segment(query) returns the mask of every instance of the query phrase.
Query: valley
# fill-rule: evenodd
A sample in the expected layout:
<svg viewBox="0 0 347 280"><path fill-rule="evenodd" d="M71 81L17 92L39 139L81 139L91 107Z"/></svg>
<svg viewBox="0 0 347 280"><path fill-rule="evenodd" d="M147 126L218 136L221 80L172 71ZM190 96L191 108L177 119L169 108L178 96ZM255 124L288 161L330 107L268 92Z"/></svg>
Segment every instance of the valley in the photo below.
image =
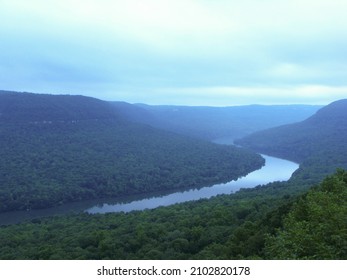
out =
<svg viewBox="0 0 347 280"><path fill-rule="evenodd" d="M270 170L264 181L248 182L230 194L230 189L224 194L218 192L201 198L151 209L132 209L115 213L102 213L107 211L72 212L57 216L44 217L37 215L17 224L0 226L0 259L309 259L343 259L347 258L346 227L347 208L346 203L347 170L346 100L340 100L323 107L298 105L284 106L247 106L224 108L194 108L171 106L153 106L120 102L108 102L81 96L65 96L9 92L1 91L0 96L0 140L1 144L0 171L0 219L13 211L23 210L30 213L68 206L72 203L88 203L94 199L117 199L137 195L147 197L155 194L182 191L178 195L180 200L189 189L212 190L218 186L264 169L265 162L258 152L300 163L283 177L277 177L279 169ZM225 145L231 141L240 146Z"/></svg>

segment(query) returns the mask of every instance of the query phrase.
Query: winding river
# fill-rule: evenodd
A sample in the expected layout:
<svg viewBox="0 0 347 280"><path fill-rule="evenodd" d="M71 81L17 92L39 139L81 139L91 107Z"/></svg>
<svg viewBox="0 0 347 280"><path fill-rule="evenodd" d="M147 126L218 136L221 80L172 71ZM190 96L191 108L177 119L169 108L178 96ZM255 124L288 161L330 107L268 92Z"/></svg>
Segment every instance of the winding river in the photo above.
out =
<svg viewBox="0 0 347 280"><path fill-rule="evenodd" d="M224 184L216 184L212 186L180 192L177 192L167 195L148 198L125 203L122 202L113 204L105 203L104 204L95 206L86 210L86 212L94 214L97 213L120 212L122 211L127 212L135 210L153 209L162 206L167 206L179 203L207 198L221 194L229 194L237 191L243 188L249 188L275 181L283 181L288 180L294 171L298 168L297 164L289 161L264 155L261 155L265 158L266 162L264 167L260 169L250 173L246 176L241 178L236 181L231 181Z"/></svg>
<svg viewBox="0 0 347 280"><path fill-rule="evenodd" d="M172 193L158 193L150 197L140 196L130 196L122 199L100 200L93 200L82 202L71 203L61 206L42 210L20 211L7 212L0 214L0 225L13 224L22 222L26 220L30 220L47 216L85 212L93 214L97 213L120 212L127 212L137 210L152 209L161 206L167 206L188 201L197 200L214 196L221 194L228 194L233 193L242 188L252 188L256 186L266 184L275 181L285 181L289 179L294 171L300 166L296 163L278 158L262 155L266 161L264 167L260 169L250 173L236 181L232 181L224 184L218 184L211 186L198 189L193 189L186 191L179 191Z"/></svg>

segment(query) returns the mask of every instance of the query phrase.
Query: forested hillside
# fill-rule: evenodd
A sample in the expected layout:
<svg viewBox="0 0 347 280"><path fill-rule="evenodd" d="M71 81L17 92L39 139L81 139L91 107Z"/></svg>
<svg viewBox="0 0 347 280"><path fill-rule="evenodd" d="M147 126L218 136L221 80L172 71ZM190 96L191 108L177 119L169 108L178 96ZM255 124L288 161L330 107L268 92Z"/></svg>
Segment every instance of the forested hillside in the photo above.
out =
<svg viewBox="0 0 347 280"><path fill-rule="evenodd" d="M124 120L110 104L97 99L80 96L62 96L0 92L0 211L38 209L91 198L112 197L163 190L199 187L235 179L261 167L265 162L260 156L239 148L218 145L203 141L191 139L144 125L132 123Z"/></svg>
<svg viewBox="0 0 347 280"><path fill-rule="evenodd" d="M282 126L258 132L244 138L236 141L237 144L247 147L259 152L292 160L301 163L301 167L296 177L300 177L303 179L311 179L316 176L321 179L326 175L332 173L338 168L347 168L347 100L339 100L321 109L313 116L301 122Z"/></svg>
<svg viewBox="0 0 347 280"><path fill-rule="evenodd" d="M204 107L182 106L152 106L141 104L136 104L132 105L124 102L111 102L122 116L131 121L148 124L155 127L182 134L198 138L209 140L214 140L226 137L230 140L242 137L254 132L268 128L290 123L298 122L307 118L314 114L321 106L297 105L291 105L265 106L257 105L243 106L221 107Z"/></svg>

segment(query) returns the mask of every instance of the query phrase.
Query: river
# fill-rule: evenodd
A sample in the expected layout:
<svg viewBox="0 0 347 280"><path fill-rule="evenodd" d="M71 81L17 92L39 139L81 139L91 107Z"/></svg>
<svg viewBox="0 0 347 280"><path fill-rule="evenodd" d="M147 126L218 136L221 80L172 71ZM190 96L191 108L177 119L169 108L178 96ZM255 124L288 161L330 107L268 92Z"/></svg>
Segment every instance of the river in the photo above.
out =
<svg viewBox="0 0 347 280"><path fill-rule="evenodd" d="M7 212L0 214L0 225L12 224L43 217L57 215L72 213L78 213L85 212L93 214L97 213L120 212L127 212L137 210L152 209L161 206L167 206L188 201L197 200L214 196L221 194L228 194L233 193L242 188L252 188L258 185L266 184L275 181L285 181L289 179L294 171L300 166L296 163L278 158L262 155L266 161L264 167L260 169L250 173L236 181L232 181L224 184L216 184L212 186L205 187L198 189L193 189L186 191L177 191L173 193L158 193L149 197L144 195L140 196L130 196L119 199L99 200L101 199L81 202L71 203L57 207L42 210L20 211Z"/></svg>
<svg viewBox="0 0 347 280"><path fill-rule="evenodd" d="M216 184L212 186L205 187L198 189L193 189L181 192L177 192L167 195L148 198L125 203L119 203L113 204L105 203L101 205L98 205L86 210L86 212L94 214L97 213L120 212L122 211L127 212L135 210L153 209L162 206L167 206L179 203L207 198L221 194L229 194L237 191L243 188L249 188L275 181L284 181L288 180L294 171L298 168L297 164L289 161L264 155L261 155L265 158L266 162L264 167L260 169L250 173L246 176L241 178L236 181L231 181L224 184Z"/></svg>

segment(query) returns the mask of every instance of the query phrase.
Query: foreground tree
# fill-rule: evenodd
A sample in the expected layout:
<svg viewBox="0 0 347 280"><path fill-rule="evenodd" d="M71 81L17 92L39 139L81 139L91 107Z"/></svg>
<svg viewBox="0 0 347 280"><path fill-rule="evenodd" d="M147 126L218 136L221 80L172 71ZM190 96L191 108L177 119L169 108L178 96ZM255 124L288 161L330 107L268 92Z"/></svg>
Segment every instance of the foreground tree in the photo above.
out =
<svg viewBox="0 0 347 280"><path fill-rule="evenodd" d="M275 259L347 259L347 172L342 170L338 170L335 175L329 177L323 181L321 185L312 189L295 204L285 219L283 228L278 232L276 236L270 236L267 241L267 245L265 249L267 258Z"/></svg>

